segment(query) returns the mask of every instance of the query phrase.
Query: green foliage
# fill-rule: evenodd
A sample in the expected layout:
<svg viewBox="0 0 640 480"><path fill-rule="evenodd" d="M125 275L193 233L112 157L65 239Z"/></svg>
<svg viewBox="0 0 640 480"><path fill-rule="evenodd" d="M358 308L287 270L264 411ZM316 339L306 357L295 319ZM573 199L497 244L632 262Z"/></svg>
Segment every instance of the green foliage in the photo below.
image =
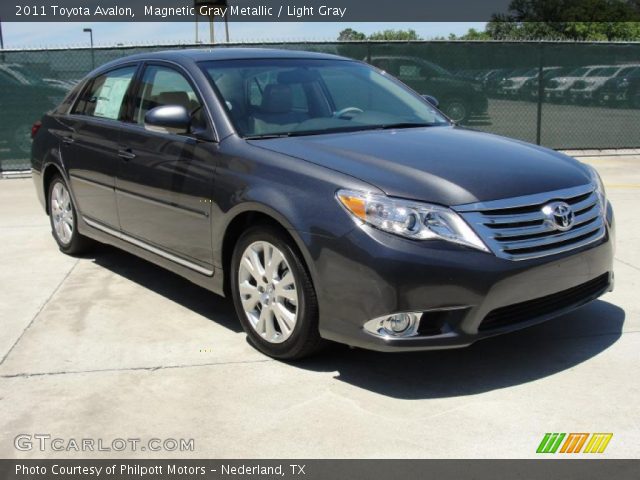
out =
<svg viewBox="0 0 640 480"><path fill-rule="evenodd" d="M343 29L339 34L338 39L340 41L363 41L367 38L365 34L357 31L351 28Z"/></svg>
<svg viewBox="0 0 640 480"><path fill-rule="evenodd" d="M449 34L449 40L488 40L492 39L490 33L486 31L478 31L474 28L470 28L467 33L459 37L454 34Z"/></svg>
<svg viewBox="0 0 640 480"><path fill-rule="evenodd" d="M372 34L368 37L369 40L380 41L389 41L398 40L403 41L422 40L415 30L411 29L405 30L401 30L389 29L380 32L376 32Z"/></svg>
<svg viewBox="0 0 640 480"><path fill-rule="evenodd" d="M374 33L368 36L351 28L347 28L340 32L338 38L339 41L362 41L366 40L381 41L404 41L421 40L421 38L414 29L401 30L390 29Z"/></svg>
<svg viewBox="0 0 640 480"><path fill-rule="evenodd" d="M640 22L515 22L493 21L488 23L485 32L490 39L501 40L564 40L587 41L635 41L640 40ZM467 39L466 35L460 38Z"/></svg>
<svg viewBox="0 0 640 480"><path fill-rule="evenodd" d="M492 39L497 40L563 40L586 41L633 41L640 40L640 0L513 0L509 6L509 14L495 17L487 25L484 32L478 32L471 28L466 34L459 37L454 36L449 39L474 40Z"/></svg>

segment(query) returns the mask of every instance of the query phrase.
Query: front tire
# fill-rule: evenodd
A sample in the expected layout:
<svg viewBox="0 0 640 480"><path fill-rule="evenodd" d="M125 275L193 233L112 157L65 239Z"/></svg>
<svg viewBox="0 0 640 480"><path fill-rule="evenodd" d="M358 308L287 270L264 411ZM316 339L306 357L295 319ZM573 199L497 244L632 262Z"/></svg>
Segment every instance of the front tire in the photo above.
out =
<svg viewBox="0 0 640 480"><path fill-rule="evenodd" d="M318 307L315 291L302 259L291 240L274 228L266 226L251 228L242 235L236 244L231 263L231 289L236 312L251 343L263 353L271 357L281 359L298 359L308 356L317 351L321 344L318 328Z"/></svg>
<svg viewBox="0 0 640 480"><path fill-rule="evenodd" d="M460 124L466 122L469 117L469 109L465 101L459 98L448 98L442 101L443 106L442 110L449 118L455 122Z"/></svg>
<svg viewBox="0 0 640 480"><path fill-rule="evenodd" d="M77 211L74 204L67 185L62 176L56 175L49 184L48 195L49 214L52 234L61 251L67 254L78 254L86 251L90 243L89 239L83 236L78 232L77 225Z"/></svg>

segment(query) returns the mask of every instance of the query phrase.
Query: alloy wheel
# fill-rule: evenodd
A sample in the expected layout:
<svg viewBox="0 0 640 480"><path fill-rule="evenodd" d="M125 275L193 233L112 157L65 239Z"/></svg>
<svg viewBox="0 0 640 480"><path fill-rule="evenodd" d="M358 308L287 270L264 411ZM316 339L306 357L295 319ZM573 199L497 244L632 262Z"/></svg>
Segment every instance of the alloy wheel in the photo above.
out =
<svg viewBox="0 0 640 480"><path fill-rule="evenodd" d="M456 122L461 122L465 120L467 115L467 110L464 104L460 101L454 100L445 107L445 112L450 119Z"/></svg>
<svg viewBox="0 0 640 480"><path fill-rule="evenodd" d="M290 337L294 330L299 316L297 283L293 272L283 252L269 242L263 241L258 241L251 244L246 248L241 257L238 272L238 289L243 310L253 329L265 340L271 343L282 343Z"/></svg>
<svg viewBox="0 0 640 480"><path fill-rule="evenodd" d="M51 191L50 205L53 227L57 238L62 244L67 245L72 241L74 228L73 211L70 195L65 185L61 182L57 182Z"/></svg>

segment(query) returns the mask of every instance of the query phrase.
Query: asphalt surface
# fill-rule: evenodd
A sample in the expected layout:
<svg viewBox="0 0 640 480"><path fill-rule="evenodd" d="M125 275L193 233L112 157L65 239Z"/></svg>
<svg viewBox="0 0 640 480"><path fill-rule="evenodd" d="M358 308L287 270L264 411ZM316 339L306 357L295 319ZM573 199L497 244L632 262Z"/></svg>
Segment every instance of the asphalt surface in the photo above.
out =
<svg viewBox="0 0 640 480"><path fill-rule="evenodd" d="M589 158L601 172L617 215L616 289L599 300L556 320L513 334L483 341L467 349L410 354L382 354L336 346L308 361L292 365L272 360L255 351L246 341L229 302L133 256L109 247L99 247L90 255L75 259L59 252L50 234L49 224L36 199L31 179L0 180L0 458L151 458L155 457L188 458L333 458L532 457L545 432L613 432L604 458L640 458L640 245L640 156ZM140 439L145 446L150 438L194 440L193 451L75 451L68 442L85 438L100 440L110 448L114 439ZM29 451L16 450L13 439L19 434L44 434L61 440L63 451L41 450L37 441Z"/></svg>

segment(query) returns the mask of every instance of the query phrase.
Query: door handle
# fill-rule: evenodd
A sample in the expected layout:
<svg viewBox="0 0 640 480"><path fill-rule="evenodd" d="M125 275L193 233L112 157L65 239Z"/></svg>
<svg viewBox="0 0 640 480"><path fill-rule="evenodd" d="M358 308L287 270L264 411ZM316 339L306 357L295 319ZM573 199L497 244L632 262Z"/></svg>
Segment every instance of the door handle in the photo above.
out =
<svg viewBox="0 0 640 480"><path fill-rule="evenodd" d="M62 142L67 145L69 145L75 142L75 140L70 136L66 136L62 137Z"/></svg>
<svg viewBox="0 0 640 480"><path fill-rule="evenodd" d="M128 161L133 159L136 158L136 154L134 154L130 148L126 148L128 149L122 149L118 151L118 156L124 160Z"/></svg>

